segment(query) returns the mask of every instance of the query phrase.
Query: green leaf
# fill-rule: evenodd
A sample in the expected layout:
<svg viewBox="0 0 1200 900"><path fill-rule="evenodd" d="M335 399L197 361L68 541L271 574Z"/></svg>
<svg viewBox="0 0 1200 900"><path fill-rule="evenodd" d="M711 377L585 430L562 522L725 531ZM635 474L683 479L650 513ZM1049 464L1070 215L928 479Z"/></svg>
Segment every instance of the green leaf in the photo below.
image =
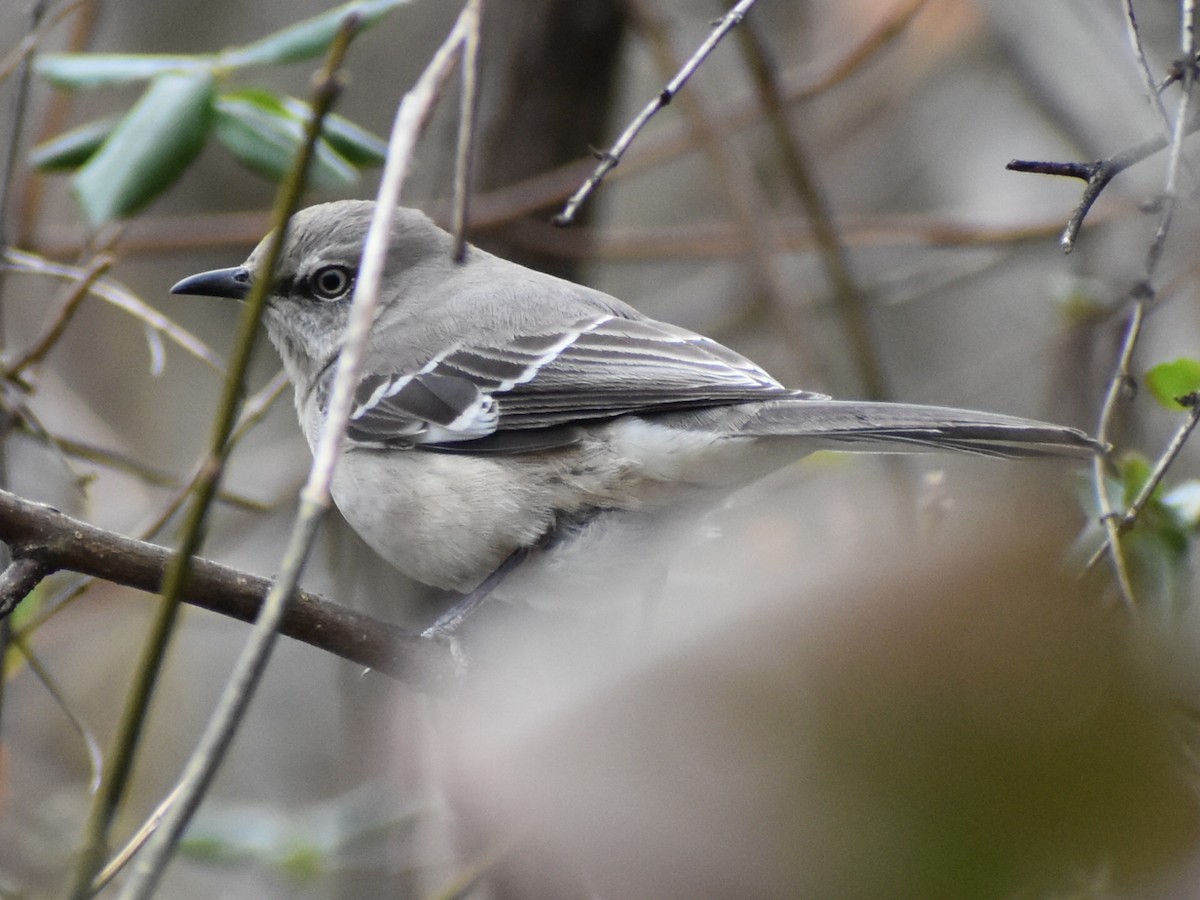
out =
<svg viewBox="0 0 1200 900"><path fill-rule="evenodd" d="M218 97L215 107L216 114L215 135L244 166L274 181L280 181L290 168L302 144L304 136L304 123L290 113L276 97L263 91L241 91ZM358 179L358 171L325 141L318 139L308 176L314 186L324 189L342 189L353 185Z"/></svg>
<svg viewBox="0 0 1200 900"><path fill-rule="evenodd" d="M209 69L186 73L171 73L156 77L98 151L73 178L73 189L89 221L94 225L129 216L146 206L178 178L201 150L212 123L212 106L215 90L215 78Z"/></svg>
<svg viewBox="0 0 1200 900"><path fill-rule="evenodd" d="M222 64L232 67L279 64L298 62L319 56L327 50L347 16L355 13L361 17L360 27L368 27L392 9L410 0L356 0L283 29L257 41L229 51L222 57Z"/></svg>
<svg viewBox="0 0 1200 900"><path fill-rule="evenodd" d="M1119 472L1121 484L1123 489L1122 506L1128 508L1133 502L1149 479L1152 470L1149 461L1144 457L1138 454L1131 453L1123 456L1119 463Z"/></svg>
<svg viewBox="0 0 1200 900"><path fill-rule="evenodd" d="M1149 389L1161 405L1170 410L1177 411L1188 407L1179 403L1178 399L1197 393L1200 389L1200 359L1181 358L1171 362L1163 363L1154 367L1147 372L1145 381Z"/></svg>
<svg viewBox="0 0 1200 900"><path fill-rule="evenodd" d="M151 79L168 72L190 72L198 69L211 67L214 58L197 55L131 54L67 53L38 55L34 69L53 84L66 88L91 88Z"/></svg>
<svg viewBox="0 0 1200 900"><path fill-rule="evenodd" d="M28 162L37 169L48 172L74 170L86 162L99 148L114 130L118 122L118 117L107 117L72 129L42 143L31 149Z"/></svg>
<svg viewBox="0 0 1200 900"><path fill-rule="evenodd" d="M383 139L340 116L329 114L323 122L322 136L336 152L357 167L380 166L386 161L387 143ZM305 123L311 114L311 106L304 101L290 97L282 97L281 102L291 115Z"/></svg>

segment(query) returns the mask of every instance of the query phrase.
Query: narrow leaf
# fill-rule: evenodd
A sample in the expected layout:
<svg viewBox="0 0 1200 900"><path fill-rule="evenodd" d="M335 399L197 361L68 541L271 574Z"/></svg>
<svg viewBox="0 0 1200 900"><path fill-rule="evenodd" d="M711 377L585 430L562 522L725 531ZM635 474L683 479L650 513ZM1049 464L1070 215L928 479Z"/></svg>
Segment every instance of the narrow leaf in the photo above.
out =
<svg viewBox="0 0 1200 900"><path fill-rule="evenodd" d="M222 58L223 64L232 67L255 65L267 65L298 62L317 57L326 51L347 16L357 14L361 21L360 27L368 27L392 9L410 0L356 0L295 24L257 41L229 51Z"/></svg>
<svg viewBox="0 0 1200 900"><path fill-rule="evenodd" d="M66 88L90 88L150 79L168 72L190 71L209 67L212 61L210 57L192 55L72 53L59 53L37 56L34 69L53 84Z"/></svg>
<svg viewBox="0 0 1200 900"><path fill-rule="evenodd" d="M173 73L157 77L97 152L73 178L73 189L89 221L94 225L131 215L151 202L177 179L200 151L211 125L215 80L211 72L205 69L185 74Z"/></svg>
<svg viewBox="0 0 1200 900"><path fill-rule="evenodd" d="M1200 360L1188 358L1181 358L1174 361L1160 364L1150 369L1146 375L1146 383L1151 392L1161 405L1170 410L1177 411L1186 407L1178 402L1178 398L1185 397L1200 391Z"/></svg>
<svg viewBox="0 0 1200 900"><path fill-rule="evenodd" d="M245 91L219 97L216 103L215 136L244 166L274 181L280 181L289 169L303 141L304 124L289 113L275 97L259 91ZM338 189L352 186L358 179L358 171L325 141L319 140L315 149L309 176L313 185L323 189Z"/></svg>
<svg viewBox="0 0 1200 900"><path fill-rule="evenodd" d="M83 164L95 153L116 127L118 121L117 117L110 117L77 127L39 144L30 151L29 162L34 168L48 172L74 170Z"/></svg>
<svg viewBox="0 0 1200 900"><path fill-rule="evenodd" d="M387 143L383 139L340 116L328 114L323 122L322 137L345 159L357 167L372 167L381 165L386 161ZM311 114L311 108L307 102L291 97L284 97L281 102L293 116L305 123Z"/></svg>

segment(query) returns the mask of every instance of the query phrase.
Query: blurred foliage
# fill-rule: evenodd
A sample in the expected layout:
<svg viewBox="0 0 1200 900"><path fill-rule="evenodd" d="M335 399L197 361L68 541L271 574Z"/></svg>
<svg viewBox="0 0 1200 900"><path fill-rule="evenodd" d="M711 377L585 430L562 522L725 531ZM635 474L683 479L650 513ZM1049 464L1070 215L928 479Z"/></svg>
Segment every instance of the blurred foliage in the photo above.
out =
<svg viewBox="0 0 1200 900"><path fill-rule="evenodd" d="M259 89L222 92L218 88L229 75L243 68L305 61L325 53L345 18L355 14L366 28L404 0L358 0L298 23L253 43L210 54L166 55L90 53L46 54L38 57L36 70L55 86L72 91L149 80L145 93L124 116L91 122L43 142L31 152L30 163L45 171L74 171L72 190L92 227L136 214L174 184L213 136L245 167L276 182L282 179L302 143L304 124L310 112L306 102ZM347 188L355 183L361 168L381 165L386 147L383 140L346 120L335 117L323 127L310 178L321 189Z"/></svg>

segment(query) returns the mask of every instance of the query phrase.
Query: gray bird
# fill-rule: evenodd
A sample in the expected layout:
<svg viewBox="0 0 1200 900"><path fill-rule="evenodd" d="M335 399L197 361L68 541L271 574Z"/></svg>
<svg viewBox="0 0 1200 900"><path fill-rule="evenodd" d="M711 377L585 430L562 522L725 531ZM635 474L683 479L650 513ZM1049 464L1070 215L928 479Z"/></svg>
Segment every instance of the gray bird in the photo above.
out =
<svg viewBox="0 0 1200 900"><path fill-rule="evenodd" d="M1075 429L1004 415L912 404L847 401L787 388L747 358L702 335L649 318L612 296L514 264L470 246L463 264L452 262L452 237L419 211L399 208L392 230L381 296L331 493L343 516L377 553L416 580L468 596L430 631L450 632L489 591L515 599L571 600L585 579L616 591L616 575L639 570L647 539L679 508L710 506L729 492L815 450L953 450L995 457L1086 456L1098 451L1094 440ZM323 423L373 202L341 201L309 207L293 217L265 312L265 327L293 383L298 418L312 448ZM196 274L175 284L171 292L242 299L259 273L262 243L241 266Z"/></svg>

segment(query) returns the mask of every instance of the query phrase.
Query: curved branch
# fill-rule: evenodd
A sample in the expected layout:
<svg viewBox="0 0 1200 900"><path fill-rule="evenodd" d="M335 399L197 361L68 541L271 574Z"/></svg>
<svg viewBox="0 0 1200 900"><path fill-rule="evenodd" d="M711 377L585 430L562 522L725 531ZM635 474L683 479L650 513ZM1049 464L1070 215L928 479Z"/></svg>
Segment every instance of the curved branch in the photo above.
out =
<svg viewBox="0 0 1200 900"><path fill-rule="evenodd" d="M158 592L173 551L91 525L54 509L0 489L0 539L12 546L14 557L39 566L42 576L66 569L148 592ZM340 657L388 675L421 690L438 690L455 681L455 666L446 646L307 592L298 591L281 626L280 633ZM182 596L184 602L246 622L254 622L271 580L259 577L198 557ZM17 571L0 574L0 585L12 584Z"/></svg>

